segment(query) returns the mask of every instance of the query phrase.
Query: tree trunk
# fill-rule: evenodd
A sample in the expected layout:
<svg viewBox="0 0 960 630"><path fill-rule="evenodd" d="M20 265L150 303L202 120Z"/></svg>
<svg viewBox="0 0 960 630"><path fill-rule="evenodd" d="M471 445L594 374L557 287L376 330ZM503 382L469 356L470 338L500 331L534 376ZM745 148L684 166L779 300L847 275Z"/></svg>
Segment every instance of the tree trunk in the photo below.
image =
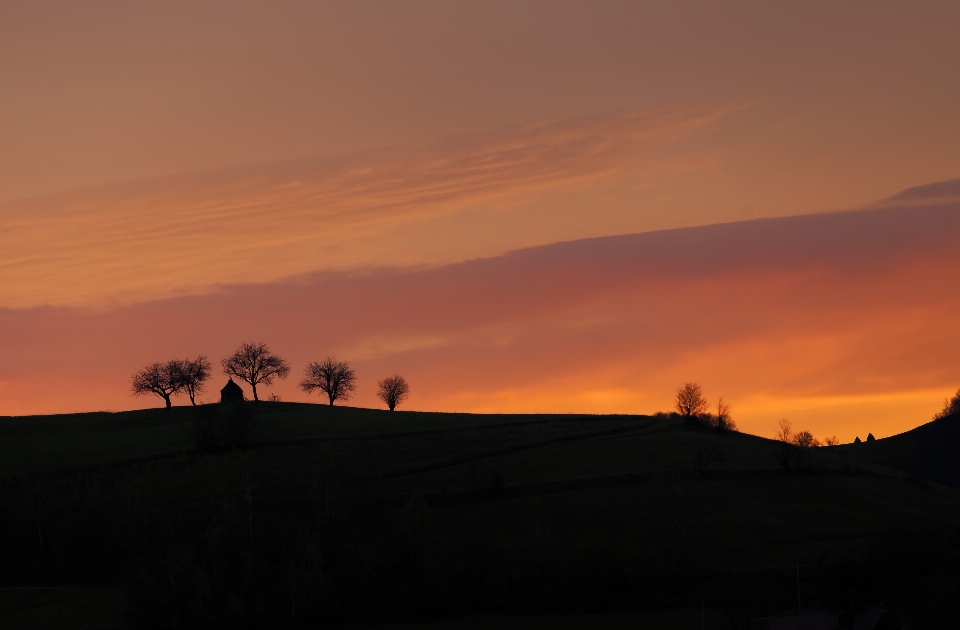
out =
<svg viewBox="0 0 960 630"><path fill-rule="evenodd" d="M165 405L167 409L171 408L172 406L171 399L169 394L164 394L163 397L165 401Z"/></svg>
<svg viewBox="0 0 960 630"><path fill-rule="evenodd" d="M330 406L333 406L334 404L335 397L334 396L332 393L328 393L329 403Z"/></svg>
<svg viewBox="0 0 960 630"><path fill-rule="evenodd" d="M189 390L188 388L188 392L192 406L196 406L195 399L195 393L194 389L190 388Z"/></svg>
<svg viewBox="0 0 960 630"><path fill-rule="evenodd" d="M254 398L254 402L258 404L259 400L257 392L256 384L251 384L253 394Z"/></svg>

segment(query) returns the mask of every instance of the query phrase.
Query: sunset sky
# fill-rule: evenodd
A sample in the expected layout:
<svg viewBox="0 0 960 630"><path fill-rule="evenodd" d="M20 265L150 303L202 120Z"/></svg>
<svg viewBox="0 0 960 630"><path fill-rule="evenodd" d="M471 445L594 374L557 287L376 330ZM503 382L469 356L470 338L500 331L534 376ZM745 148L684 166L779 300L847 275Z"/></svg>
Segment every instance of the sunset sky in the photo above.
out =
<svg viewBox="0 0 960 630"><path fill-rule="evenodd" d="M321 401L295 389L306 362L331 355L352 362L360 379L353 405L376 406L375 381L398 371L412 383L408 409L444 411L646 413L670 409L677 385L697 380L713 403L723 394L743 431L771 436L780 417L821 437L887 436L925 422L960 385L960 6L953 2L581 2L0 3L0 415L134 409L163 401L130 396L130 373L154 361L204 354L216 363L244 341L263 341L293 365L293 376L266 390L291 401ZM213 400L226 378L218 371L202 400Z"/></svg>

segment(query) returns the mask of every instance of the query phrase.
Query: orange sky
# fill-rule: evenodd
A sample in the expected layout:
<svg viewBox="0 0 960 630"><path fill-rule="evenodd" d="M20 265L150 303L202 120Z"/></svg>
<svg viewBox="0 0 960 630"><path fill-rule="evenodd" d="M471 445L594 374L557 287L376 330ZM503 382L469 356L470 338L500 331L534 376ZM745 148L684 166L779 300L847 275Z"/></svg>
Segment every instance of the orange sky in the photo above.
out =
<svg viewBox="0 0 960 630"><path fill-rule="evenodd" d="M201 352L216 358L250 336L303 363L331 352L356 363L369 386L382 371L404 370L415 383L414 408L477 411L652 411L666 408L678 382L698 378L711 395L726 394L746 429L767 434L783 415L821 435L888 434L926 420L960 381L955 363L957 303L944 287L956 286L956 262L939 239L958 236L956 186L942 188L943 217L913 198L899 200L896 229L873 229L881 214L861 214L847 242L831 241L834 223L811 224L791 266L782 267L767 235L743 236L734 249L711 241L714 228L625 237L625 260L610 256L606 240L505 253L564 241L865 208L902 190L960 176L960 9L955 3L677 2L304 3L4 4L0 9L0 313L5 322L0 350L0 415L132 407L148 403L126 395L129 371L154 360ZM303 399L288 382L278 389L288 399ZM243 318L228 303L242 294ZM368 386L355 403L374 404ZM647 246L661 249L663 259L644 255ZM775 233L788 223L759 223Z"/></svg>

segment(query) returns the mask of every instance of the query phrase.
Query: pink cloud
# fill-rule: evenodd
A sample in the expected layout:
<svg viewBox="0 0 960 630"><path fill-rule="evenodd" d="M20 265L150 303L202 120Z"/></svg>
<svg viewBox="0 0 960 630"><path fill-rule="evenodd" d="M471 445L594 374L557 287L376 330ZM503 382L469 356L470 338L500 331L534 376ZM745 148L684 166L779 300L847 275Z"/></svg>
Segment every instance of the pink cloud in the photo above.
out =
<svg viewBox="0 0 960 630"><path fill-rule="evenodd" d="M960 295L951 289L960 283L960 202L944 203L939 195L933 202L847 213L765 220L566 242L435 268L393 268L351 272L318 272L275 283L229 286L207 295L168 299L101 312L64 308L0 310L0 343L9 359L0 366L0 378L11 382L0 395L0 413L30 413L141 406L126 391L130 372L151 361L203 353L217 361L244 340L263 340L295 366L295 377L307 362L331 354L355 364L362 382L355 404L372 405L375 379L399 370L414 386L411 408L444 410L649 412L669 407L673 388L683 380L699 380L714 395L724 394L735 403L755 399L858 399L957 387L960 374L955 358L960 350ZM274 388L288 400L308 400L291 380ZM923 418L882 418L891 428Z"/></svg>

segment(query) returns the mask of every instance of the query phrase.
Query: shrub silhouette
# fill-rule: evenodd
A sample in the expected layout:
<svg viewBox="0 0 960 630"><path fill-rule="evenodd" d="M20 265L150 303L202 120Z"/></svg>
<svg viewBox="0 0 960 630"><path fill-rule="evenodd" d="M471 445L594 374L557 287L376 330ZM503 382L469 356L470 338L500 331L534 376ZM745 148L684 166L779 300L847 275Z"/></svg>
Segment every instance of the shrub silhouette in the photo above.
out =
<svg viewBox="0 0 960 630"><path fill-rule="evenodd" d="M944 400L944 407L941 411L934 415L934 420L938 420L957 413L960 413L960 389L958 389L956 393L952 398Z"/></svg>

